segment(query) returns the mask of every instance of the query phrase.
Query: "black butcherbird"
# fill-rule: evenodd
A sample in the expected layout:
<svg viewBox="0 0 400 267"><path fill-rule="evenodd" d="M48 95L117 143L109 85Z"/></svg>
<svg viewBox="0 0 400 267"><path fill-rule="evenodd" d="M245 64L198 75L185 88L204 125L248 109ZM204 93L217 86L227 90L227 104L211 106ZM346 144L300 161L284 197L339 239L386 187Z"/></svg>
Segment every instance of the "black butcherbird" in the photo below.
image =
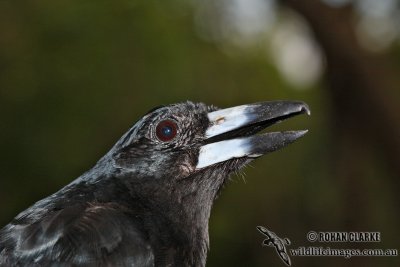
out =
<svg viewBox="0 0 400 267"><path fill-rule="evenodd" d="M275 101L240 106L220 110L213 106L189 102L160 107L148 113L135 124L93 168L54 194L39 201L21 213L0 231L0 266L205 266L208 247L208 223L213 202L228 176L256 158L283 147L304 135L307 131L292 131L255 134L268 126L298 114L310 112L307 105L301 102Z"/></svg>

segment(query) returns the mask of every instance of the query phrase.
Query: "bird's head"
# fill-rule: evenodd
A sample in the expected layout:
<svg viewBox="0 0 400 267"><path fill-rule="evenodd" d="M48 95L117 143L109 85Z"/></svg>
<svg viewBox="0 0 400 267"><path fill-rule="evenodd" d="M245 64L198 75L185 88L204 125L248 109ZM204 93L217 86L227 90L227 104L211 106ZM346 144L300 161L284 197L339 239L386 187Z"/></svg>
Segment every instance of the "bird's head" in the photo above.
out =
<svg viewBox="0 0 400 267"><path fill-rule="evenodd" d="M237 171L251 161L267 153L280 149L304 135L308 131L297 131L275 132L257 134L268 126L302 113L310 114L307 105L302 102L282 101L275 101L245 105L224 109L220 109L200 103L185 102L161 107L152 110L143 116L88 173L78 180L88 184L88 180L97 185L94 193L97 201L117 202L127 207L133 219L145 228L152 244L165 256L174 257L175 266L204 266L208 244L208 223L213 202L230 174Z"/></svg>
<svg viewBox="0 0 400 267"><path fill-rule="evenodd" d="M147 184L150 188L152 183L156 189L163 188L171 193L180 195L209 192L213 200L229 174L238 170L249 162L265 154L279 149L294 141L303 135L308 131L292 131L255 134L271 125L293 116L304 113L310 114L306 104L302 102L284 101L273 101L240 106L224 109L220 109L200 103L185 102L157 108L144 115L117 143L111 151L113 166L129 176L133 184ZM176 189L183 185L183 191Z"/></svg>
<svg viewBox="0 0 400 267"><path fill-rule="evenodd" d="M114 148L114 152L113 157L116 167L121 168L129 172L134 173L136 177L158 180L158 184L163 182L159 180L165 180L170 183L186 178L195 172L199 154L199 150L205 140L205 133L209 125L207 114L217 108L207 106L201 103L186 102L172 105L158 107L150 111L139 120L119 141Z"/></svg>

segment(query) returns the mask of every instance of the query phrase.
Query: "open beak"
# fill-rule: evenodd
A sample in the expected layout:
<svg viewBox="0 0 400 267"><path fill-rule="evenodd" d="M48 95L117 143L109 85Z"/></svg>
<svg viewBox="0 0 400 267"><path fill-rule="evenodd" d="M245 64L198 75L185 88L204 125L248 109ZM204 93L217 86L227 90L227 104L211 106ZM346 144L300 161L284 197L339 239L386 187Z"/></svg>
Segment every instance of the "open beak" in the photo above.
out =
<svg viewBox="0 0 400 267"><path fill-rule="evenodd" d="M277 132L273 132L256 135L255 134L269 126L294 116L305 113L310 116L310 111L308 107L304 102L290 101L271 101L239 106L215 111L208 113L208 117L210 124L205 134L206 138L203 145L200 150L196 169L201 169L212 165L218 163L237 158L256 158L270 152L280 149L293 142L307 133L307 130Z"/></svg>

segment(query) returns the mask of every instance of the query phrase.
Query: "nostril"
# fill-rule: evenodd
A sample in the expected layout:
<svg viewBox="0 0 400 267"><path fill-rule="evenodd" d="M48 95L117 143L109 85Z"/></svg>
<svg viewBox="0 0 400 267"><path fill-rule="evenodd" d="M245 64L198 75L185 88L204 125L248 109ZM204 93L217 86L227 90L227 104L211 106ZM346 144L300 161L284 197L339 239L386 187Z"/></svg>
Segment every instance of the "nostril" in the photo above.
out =
<svg viewBox="0 0 400 267"><path fill-rule="evenodd" d="M222 124L225 120L225 117L220 117L216 120L216 124L218 125Z"/></svg>

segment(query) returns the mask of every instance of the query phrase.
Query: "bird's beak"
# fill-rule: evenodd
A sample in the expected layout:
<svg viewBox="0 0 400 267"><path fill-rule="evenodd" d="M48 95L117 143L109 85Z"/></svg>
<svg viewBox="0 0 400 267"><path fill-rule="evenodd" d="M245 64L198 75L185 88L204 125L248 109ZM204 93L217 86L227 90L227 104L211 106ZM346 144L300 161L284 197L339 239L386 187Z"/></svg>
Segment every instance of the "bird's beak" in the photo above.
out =
<svg viewBox="0 0 400 267"><path fill-rule="evenodd" d="M253 135L271 125L296 115L305 113L310 115L310 111L307 105L302 102L286 101L272 101L234 107L215 111L208 113L208 117L210 124L205 134L206 138L200 149L196 169L201 169L217 163L223 162L231 159L244 157L255 158L270 152L275 151L293 142L307 133L308 130L263 133L265 134Z"/></svg>

